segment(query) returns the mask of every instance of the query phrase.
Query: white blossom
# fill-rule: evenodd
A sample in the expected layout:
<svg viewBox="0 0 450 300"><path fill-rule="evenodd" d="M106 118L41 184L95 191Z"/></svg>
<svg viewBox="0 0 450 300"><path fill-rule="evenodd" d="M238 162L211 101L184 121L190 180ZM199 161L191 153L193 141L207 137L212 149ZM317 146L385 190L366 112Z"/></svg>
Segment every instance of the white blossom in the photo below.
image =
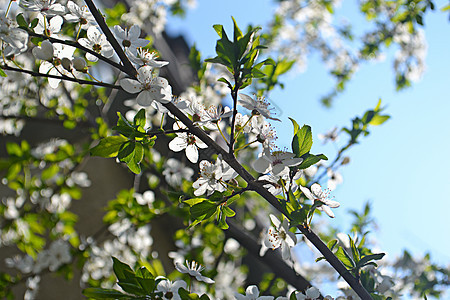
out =
<svg viewBox="0 0 450 300"><path fill-rule="evenodd" d="M81 27L81 28L85 29L94 24L95 24L95 20L93 16L85 5L81 7L72 1L68 1L67 4L68 13L64 15L64 17L68 23L80 23Z"/></svg>
<svg viewBox="0 0 450 300"><path fill-rule="evenodd" d="M140 66L147 65L153 68L160 68L164 66L169 64L169 62L163 61L158 61L156 60L157 56L157 53L141 47L139 47L136 51L132 52L127 50L126 53L131 61L136 64Z"/></svg>
<svg viewBox="0 0 450 300"><path fill-rule="evenodd" d="M32 1L24 0L20 0L19 6L29 11L35 11L39 12L44 15L49 16L57 15L61 15L65 13L65 7L61 4L56 2L58 1L54 0L30 0Z"/></svg>
<svg viewBox="0 0 450 300"><path fill-rule="evenodd" d="M246 294L244 295L238 294L240 293L235 293L235 296L237 300L272 300L275 298L272 296L259 296L260 293L258 287L255 285L250 285L252 286L248 286L246 290Z"/></svg>
<svg viewBox="0 0 450 300"><path fill-rule="evenodd" d="M327 185L328 189L331 191L335 190L337 186L338 185L343 183L343 179L342 175L338 172L329 168L327 170L327 174L328 178Z"/></svg>
<svg viewBox="0 0 450 300"><path fill-rule="evenodd" d="M214 280L211 279L202 275L201 273L204 269L204 267L193 260L190 265L186 259L186 265L182 265L182 264L176 262L175 264L175 268L181 273L185 273L192 277L195 277L198 281L202 281L209 284L214 283Z"/></svg>
<svg viewBox="0 0 450 300"><path fill-rule="evenodd" d="M262 173L272 172L276 176L285 174L289 172L289 167L298 165L303 162L303 158L296 158L294 153L282 151L271 151L266 148L261 155L257 160L253 162L253 167L257 172Z"/></svg>
<svg viewBox="0 0 450 300"><path fill-rule="evenodd" d="M49 19L43 15L42 14L38 14L37 19L38 17L38 23L34 29L35 32L41 34L51 37L53 37L62 30L61 29L63 23L63 19L62 17L58 15L53 17Z"/></svg>
<svg viewBox="0 0 450 300"><path fill-rule="evenodd" d="M198 148L207 148L208 146L202 141L194 135L190 133L186 132L175 133L178 135L169 143L169 149L175 152L179 152L185 149L186 157L193 163L197 163L199 154L198 153ZM185 127L178 125L176 122L174 125L174 130L183 129Z"/></svg>
<svg viewBox="0 0 450 300"><path fill-rule="evenodd" d="M296 238L295 234L289 231L289 223L287 219L283 219L283 222L280 222L278 218L270 213L271 224L272 222L273 226L269 227L266 237L264 241L264 245L269 248L275 249L281 247L282 257L284 260L288 260L290 257L290 248L294 247L297 242L297 238Z"/></svg>
<svg viewBox="0 0 450 300"><path fill-rule="evenodd" d="M100 32L95 26L90 26L87 31L87 38L80 38L78 41L81 45L97 53L102 55L107 58L114 56L114 51L112 47L105 37L105 35ZM90 61L95 62L99 59L90 53L86 53L86 58Z"/></svg>
<svg viewBox="0 0 450 300"><path fill-rule="evenodd" d="M247 95L243 94L239 94L240 99L239 99L238 103L252 112L252 115L261 115L265 118L280 121L279 119L271 117L271 112L269 108L269 103L262 97L256 97L255 95L255 99Z"/></svg>
<svg viewBox="0 0 450 300"><path fill-rule="evenodd" d="M305 194L306 197L312 201L313 201L313 205L316 201L319 201L323 203L323 204L317 207L320 210L325 212L329 217L334 218L334 214L331 210L331 208L336 208L340 206L339 202L330 199L330 192L329 190L325 190L323 191L321 187L318 183L314 183L311 187L311 191L307 187L300 186L301 191Z"/></svg>
<svg viewBox="0 0 450 300"><path fill-rule="evenodd" d="M136 80L135 79L127 78L120 80L120 86L127 92L132 94L139 93L136 99L138 104L142 106L150 106L154 100L163 103L167 103L171 101L172 97L172 91L171 87L166 79L158 76L154 76L153 69L152 67L146 65L139 68L138 73Z"/></svg>
<svg viewBox="0 0 450 300"><path fill-rule="evenodd" d="M181 162L173 158L170 158L165 162L162 174L165 176L165 179L169 185L176 187L181 185L183 179L190 181L194 171L190 168L186 166Z"/></svg>
<svg viewBox="0 0 450 300"><path fill-rule="evenodd" d="M162 299L167 300L181 300L181 298L178 293L179 288L187 289L187 285L185 281L179 280L173 282L167 279L162 279L158 284L156 290L156 292L162 292Z"/></svg>
<svg viewBox="0 0 450 300"><path fill-rule="evenodd" d="M320 291L317 288L313 287L309 287L305 292L305 294L299 293L299 292L295 294L296 300L314 300L319 299L320 295Z"/></svg>
<svg viewBox="0 0 450 300"><path fill-rule="evenodd" d="M28 34L25 30L18 28L14 22L8 18L3 16L4 12L0 11L0 39L4 41L7 46L5 47L4 51L4 55L8 56L21 53L27 50Z"/></svg>
<svg viewBox="0 0 450 300"><path fill-rule="evenodd" d="M193 184L194 191L194 195L199 196L204 194L211 195L215 191L222 192L226 190L226 186L224 182L235 178L238 174L222 159L220 154L214 164L210 162L205 160L201 161L199 165L200 171L200 176Z"/></svg>
<svg viewBox="0 0 450 300"><path fill-rule="evenodd" d="M125 48L131 51L132 53L136 53L138 47L144 47L151 41L144 39L140 39L141 30L138 25L134 25L127 29L122 29L119 25L115 25L113 29L114 34L119 44L120 44Z"/></svg>

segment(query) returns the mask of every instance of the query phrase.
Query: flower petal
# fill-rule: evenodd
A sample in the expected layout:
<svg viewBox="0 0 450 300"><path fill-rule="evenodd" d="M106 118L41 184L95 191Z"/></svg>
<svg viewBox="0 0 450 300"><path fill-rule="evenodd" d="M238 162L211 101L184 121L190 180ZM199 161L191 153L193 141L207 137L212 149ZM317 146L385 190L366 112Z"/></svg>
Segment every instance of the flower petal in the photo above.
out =
<svg viewBox="0 0 450 300"><path fill-rule="evenodd" d="M122 88L127 92L132 94L136 93L141 92L143 88L142 84L138 82L139 81L129 78L123 78L125 79L121 79L119 83Z"/></svg>

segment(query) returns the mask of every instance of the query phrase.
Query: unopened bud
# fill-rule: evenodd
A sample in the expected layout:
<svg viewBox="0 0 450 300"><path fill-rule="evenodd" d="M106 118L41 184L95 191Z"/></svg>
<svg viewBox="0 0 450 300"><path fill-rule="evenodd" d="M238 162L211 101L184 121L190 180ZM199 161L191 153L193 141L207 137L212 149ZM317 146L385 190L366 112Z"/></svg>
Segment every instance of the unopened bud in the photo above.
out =
<svg viewBox="0 0 450 300"><path fill-rule="evenodd" d="M87 65L85 59L80 57L75 57L72 62L73 66L74 69L80 72L86 73L87 71Z"/></svg>
<svg viewBox="0 0 450 300"><path fill-rule="evenodd" d="M344 157L341 163L341 165L345 165L350 163L350 158L348 157Z"/></svg>
<svg viewBox="0 0 450 300"><path fill-rule="evenodd" d="M72 66L72 62L69 58L65 57L61 59L61 64L65 70L69 71L70 72L71 72L73 67Z"/></svg>

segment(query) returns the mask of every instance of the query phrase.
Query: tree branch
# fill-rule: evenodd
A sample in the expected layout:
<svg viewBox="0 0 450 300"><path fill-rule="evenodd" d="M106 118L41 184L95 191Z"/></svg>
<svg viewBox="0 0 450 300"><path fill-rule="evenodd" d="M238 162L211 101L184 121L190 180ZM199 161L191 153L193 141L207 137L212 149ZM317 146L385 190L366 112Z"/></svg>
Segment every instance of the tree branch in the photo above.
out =
<svg viewBox="0 0 450 300"><path fill-rule="evenodd" d="M234 155L227 152L210 138L203 130L195 126L191 120L185 115L172 103L168 103L163 105L175 116L188 127L189 130L211 148L218 154L222 154L223 159L247 182L249 188L261 195L265 199L276 209L286 216L286 214L278 199L265 188L264 188L262 183L257 181L235 158ZM355 277L348 271L342 263L322 241L311 229L301 225L297 226L297 227L305 236L319 251L327 260L331 265L346 281L355 292L364 300L372 300L373 298Z"/></svg>
<svg viewBox="0 0 450 300"><path fill-rule="evenodd" d="M135 78L137 74L137 71L128 58L125 54L123 50L109 28L105 21L103 16L100 13L95 5L92 0L85 0L85 2L93 16L113 48L119 57L123 65L123 68L119 68L124 72L128 74L131 77Z"/></svg>
<svg viewBox="0 0 450 300"><path fill-rule="evenodd" d="M58 75L46 74L18 68L7 66L9 65L0 65L0 69L29 74L35 77L44 77L58 79L62 80L75 82L81 84L85 84L99 86L106 87L114 89L118 89L122 90L122 87L117 85L107 84L109 83L98 82L86 80L82 80L63 75Z"/></svg>

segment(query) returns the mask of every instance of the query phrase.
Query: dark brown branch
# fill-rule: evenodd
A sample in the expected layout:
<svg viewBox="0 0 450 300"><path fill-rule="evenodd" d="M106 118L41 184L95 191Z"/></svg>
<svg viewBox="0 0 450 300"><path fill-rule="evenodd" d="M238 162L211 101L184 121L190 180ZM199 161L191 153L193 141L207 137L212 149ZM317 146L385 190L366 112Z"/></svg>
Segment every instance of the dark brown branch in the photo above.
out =
<svg viewBox="0 0 450 300"><path fill-rule="evenodd" d="M118 89L122 90L122 87L119 86L106 83L86 80L82 80L63 75L59 76L59 75L46 74L18 68L7 66L9 65L0 65L0 69L29 74L35 77L44 77L58 79L75 82L81 84L85 84L99 86L106 87L114 89Z"/></svg>
<svg viewBox="0 0 450 300"><path fill-rule="evenodd" d="M254 177L237 161L233 154L230 154L213 141L203 130L195 126L191 120L185 115L172 103L168 103L163 105L183 123L187 126L191 133L198 137L218 154L222 154L223 159L247 182L249 188L259 194L271 204L276 209L280 212L286 215L285 212L278 199L267 190L263 185L263 183L256 181ZM373 299L369 293L364 288L361 284L345 267L342 263L322 241L311 229L300 225L297 227L305 236L321 253L338 273L342 276L354 291L364 300L369 300Z"/></svg>
<svg viewBox="0 0 450 300"><path fill-rule="evenodd" d="M259 256L260 246L254 237L250 235L232 221L231 220L227 220L230 229L223 231L227 236L236 239L250 254L270 268L277 277L282 278L288 283L299 290L304 290L311 286L311 285L304 277L297 273L283 261L283 259L273 251L267 251L264 256Z"/></svg>
<svg viewBox="0 0 450 300"><path fill-rule="evenodd" d="M131 77L136 77L137 71L128 58L125 54L123 50L109 28L105 21L103 16L100 13L95 5L92 0L85 0L85 2L95 19L97 23L115 51L119 57L119 58L123 65L122 71L126 73Z"/></svg>

